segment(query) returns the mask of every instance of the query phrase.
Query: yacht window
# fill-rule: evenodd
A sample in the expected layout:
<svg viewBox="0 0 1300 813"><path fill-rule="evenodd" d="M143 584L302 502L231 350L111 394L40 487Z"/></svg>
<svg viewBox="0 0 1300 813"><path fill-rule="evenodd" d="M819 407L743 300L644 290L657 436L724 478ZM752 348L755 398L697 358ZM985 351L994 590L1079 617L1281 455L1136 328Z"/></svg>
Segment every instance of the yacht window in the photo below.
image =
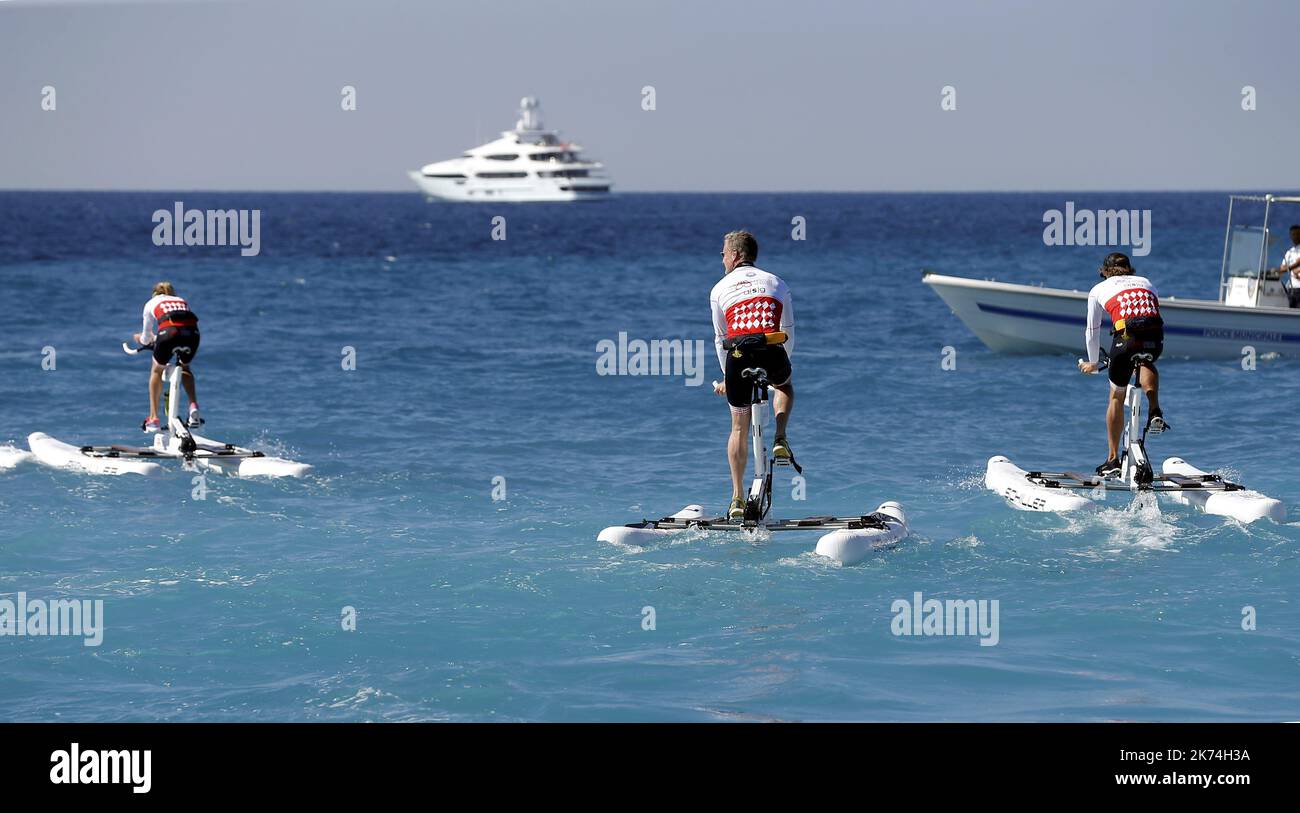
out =
<svg viewBox="0 0 1300 813"><path fill-rule="evenodd" d="M502 161L511 161L516 160L519 156L516 154L493 154L484 156L487 160Z"/></svg>
<svg viewBox="0 0 1300 813"><path fill-rule="evenodd" d="M538 173L539 177L562 178L589 177L589 171L585 169L568 169L566 170L540 170Z"/></svg>
<svg viewBox="0 0 1300 813"><path fill-rule="evenodd" d="M527 172L480 172L475 176L482 179L523 178L527 176Z"/></svg>
<svg viewBox="0 0 1300 813"><path fill-rule="evenodd" d="M426 173L426 177L449 179L462 179L466 177L464 174L458 173Z"/></svg>
<svg viewBox="0 0 1300 813"><path fill-rule="evenodd" d="M530 158L535 161L566 163L573 163L577 162L576 154L570 151L549 151L531 155Z"/></svg>

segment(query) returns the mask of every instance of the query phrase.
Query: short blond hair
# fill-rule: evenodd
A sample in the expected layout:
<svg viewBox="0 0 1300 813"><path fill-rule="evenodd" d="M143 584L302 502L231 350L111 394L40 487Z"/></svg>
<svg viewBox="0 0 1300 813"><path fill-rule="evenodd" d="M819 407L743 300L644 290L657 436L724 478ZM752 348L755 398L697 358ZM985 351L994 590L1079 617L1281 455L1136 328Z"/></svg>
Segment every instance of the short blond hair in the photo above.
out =
<svg viewBox="0 0 1300 813"><path fill-rule="evenodd" d="M171 282L167 281L160 281L153 287L153 296L166 295L171 296L175 296L175 290Z"/></svg>
<svg viewBox="0 0 1300 813"><path fill-rule="evenodd" d="M756 239L749 231L739 230L728 233L724 237L724 246L728 249L739 253L743 259L751 262L756 261L758 253L758 244Z"/></svg>

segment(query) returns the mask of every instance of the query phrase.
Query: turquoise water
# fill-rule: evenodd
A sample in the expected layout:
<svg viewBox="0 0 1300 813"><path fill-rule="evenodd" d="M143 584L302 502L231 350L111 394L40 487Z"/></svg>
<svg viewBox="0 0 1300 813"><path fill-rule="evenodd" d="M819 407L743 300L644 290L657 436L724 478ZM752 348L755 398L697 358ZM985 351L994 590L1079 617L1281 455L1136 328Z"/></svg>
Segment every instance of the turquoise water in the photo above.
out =
<svg viewBox="0 0 1300 813"><path fill-rule="evenodd" d="M145 405L145 364L120 352L154 281L169 277L201 316L204 340L196 368L210 435L315 464L307 480L267 482L208 477L206 499L194 499L189 476L93 478L28 464L0 473L0 598L103 600L103 644L88 648L76 637L0 637L0 720L1295 720L1300 699L1297 520L1244 526L1178 508L1117 501L1093 518L1016 513L981 486L985 460L998 452L1028 466L1093 467L1104 453L1104 382L1075 374L1072 355L1014 358L989 353L920 281L920 269L1085 288L1106 249L1043 246L1041 213L1064 205L1153 209L1153 253L1134 262L1168 294L1213 298L1221 249L1225 194L823 195L625 195L601 205L482 208L424 203L417 195L0 194L0 201L0 445L42 430L76 444L135 441ZM619 338L705 340L704 381L717 377L707 305L722 232L751 228L763 245L759 263L792 285L798 330L791 438L808 480L804 502L778 479L776 515L870 511L887 498L904 503L915 534L900 546L845 569L811 555L816 533L753 541L697 532L639 551L595 542L601 527L671 512L692 501L717 509L728 498L723 401L679 376L598 376L598 342ZM1174 431L1151 442L1153 458L1178 454L1205 468L1222 469L1289 505L1300 504L1291 417L1300 398L1300 361L1267 357L1250 373L1235 362L1162 361L1162 400ZM262 254L242 259L233 248L154 248L149 214L179 200L188 206L262 209ZM924 597L1000 602L998 638L892 635L893 601ZM807 241L788 240L794 216L807 218ZM507 240L492 241L492 216L506 216ZM940 369L943 347L956 348L957 369ZM57 370L42 369L43 347L56 348ZM1256 630L1242 630L1243 607L1255 608ZM343 347L356 349L356 370L342 369ZM356 631L341 628L346 607L356 608Z"/></svg>

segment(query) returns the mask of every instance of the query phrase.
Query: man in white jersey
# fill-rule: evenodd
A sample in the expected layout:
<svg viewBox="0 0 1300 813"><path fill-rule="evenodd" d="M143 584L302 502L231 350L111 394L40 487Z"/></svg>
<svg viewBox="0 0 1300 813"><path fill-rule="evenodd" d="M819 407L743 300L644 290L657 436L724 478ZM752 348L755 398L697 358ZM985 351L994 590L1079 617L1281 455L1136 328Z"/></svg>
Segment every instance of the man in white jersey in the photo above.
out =
<svg viewBox="0 0 1300 813"><path fill-rule="evenodd" d="M1289 232L1293 245L1287 250L1279 267L1270 271L1278 275L1289 298L1290 307L1295 308L1300 307L1300 224L1290 226Z"/></svg>
<svg viewBox="0 0 1300 813"><path fill-rule="evenodd" d="M725 381L714 388L717 394L726 396L732 416L727 452L734 492L727 515L732 519L744 517L745 504L742 485L749 449L748 430L752 385L740 375L746 368L759 367L764 368L775 393L772 399L776 425L773 456L789 460L793 456L785 434L794 399L790 360L792 337L783 344L768 344L760 338L766 334L780 331L789 334L793 326L793 311L788 288L779 277L754 267L759 245L753 235L742 230L725 234L722 255L725 276L713 287L710 297L716 349Z"/></svg>
<svg viewBox="0 0 1300 813"><path fill-rule="evenodd" d="M133 336L140 345L152 348L153 361L149 382L150 407L148 416L142 427L146 432L157 432L161 430L157 407L162 390L162 375L165 367L175 353L183 363L182 382L190 401L189 426L198 428L203 422L197 402L195 380L189 365L197 353L200 341L197 316L191 311L185 300L177 296L171 283L163 281L154 286L152 298L144 305L142 332Z"/></svg>
<svg viewBox="0 0 1300 813"><path fill-rule="evenodd" d="M1108 315L1112 323L1112 344L1109 356L1110 391L1107 412L1109 451L1108 460L1096 469L1103 476L1120 471L1118 444L1123 425L1126 388L1135 366L1133 356L1138 353L1150 354L1154 362L1163 351L1163 323L1159 311L1158 294L1149 280L1135 274L1128 257L1116 251L1106 257L1099 274L1104 278L1089 292L1085 338L1089 361L1078 364L1082 373L1099 372L1100 336L1103 319ZM1153 362L1142 365L1139 384L1148 398L1147 432L1157 434L1170 428L1163 418L1158 399L1158 374Z"/></svg>

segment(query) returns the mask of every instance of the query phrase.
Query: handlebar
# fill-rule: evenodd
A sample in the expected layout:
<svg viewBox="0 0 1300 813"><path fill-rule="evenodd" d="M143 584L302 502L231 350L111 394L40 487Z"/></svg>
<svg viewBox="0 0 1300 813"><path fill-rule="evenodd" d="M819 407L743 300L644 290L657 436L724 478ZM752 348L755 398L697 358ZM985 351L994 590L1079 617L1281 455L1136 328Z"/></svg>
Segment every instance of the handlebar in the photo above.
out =
<svg viewBox="0 0 1300 813"><path fill-rule="evenodd" d="M1097 372L1107 369L1111 358L1103 347L1100 351L1100 357L1098 363L1097 361L1098 368ZM1077 365L1081 367L1083 364L1087 363L1084 359L1080 358L1077 361Z"/></svg>

